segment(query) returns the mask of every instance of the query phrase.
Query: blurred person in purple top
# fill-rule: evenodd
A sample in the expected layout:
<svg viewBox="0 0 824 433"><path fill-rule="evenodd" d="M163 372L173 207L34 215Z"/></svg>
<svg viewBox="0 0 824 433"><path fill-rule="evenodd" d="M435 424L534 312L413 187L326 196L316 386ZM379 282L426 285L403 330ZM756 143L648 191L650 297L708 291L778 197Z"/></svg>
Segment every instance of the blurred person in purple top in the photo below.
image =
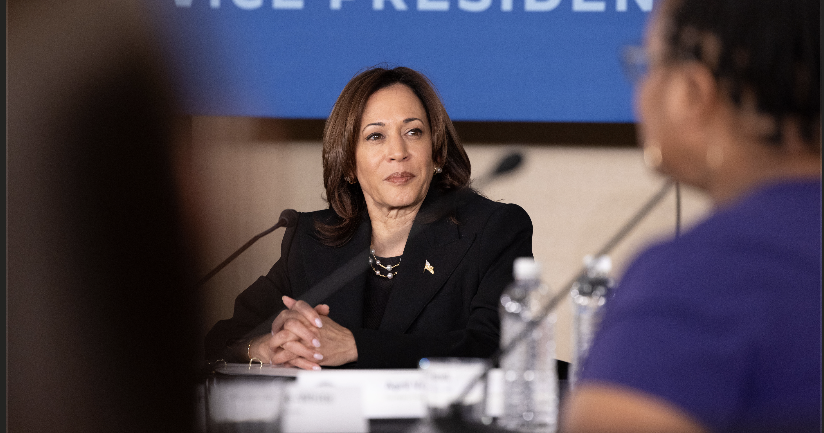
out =
<svg viewBox="0 0 824 433"><path fill-rule="evenodd" d="M570 432L704 432L708 431L787 432L821 431L821 205L820 6L817 0L784 1L760 0L665 0L657 4L647 30L644 47L629 52L626 62L640 72L636 100L645 161L660 173L706 192L716 207L710 216L680 237L655 245L639 255L622 278L583 367L581 382L562 406L561 429Z"/></svg>

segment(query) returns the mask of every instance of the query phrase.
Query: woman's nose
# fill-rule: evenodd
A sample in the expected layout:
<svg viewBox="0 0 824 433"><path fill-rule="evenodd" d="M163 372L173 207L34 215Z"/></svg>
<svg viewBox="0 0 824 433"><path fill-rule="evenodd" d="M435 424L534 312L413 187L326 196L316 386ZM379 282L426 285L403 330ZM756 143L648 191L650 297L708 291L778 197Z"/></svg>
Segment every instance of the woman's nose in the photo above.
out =
<svg viewBox="0 0 824 433"><path fill-rule="evenodd" d="M394 160L404 160L409 157L408 151L407 144L403 138L400 134L392 134L389 141L388 154L389 159Z"/></svg>

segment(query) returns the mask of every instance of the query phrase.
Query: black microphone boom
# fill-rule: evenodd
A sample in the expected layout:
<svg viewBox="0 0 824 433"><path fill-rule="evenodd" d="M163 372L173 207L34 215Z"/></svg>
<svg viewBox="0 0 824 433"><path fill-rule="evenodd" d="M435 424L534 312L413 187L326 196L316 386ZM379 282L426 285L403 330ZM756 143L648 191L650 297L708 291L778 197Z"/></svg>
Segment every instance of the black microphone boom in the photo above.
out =
<svg viewBox="0 0 824 433"><path fill-rule="evenodd" d="M516 151L509 154L500 160L496 168L492 172L477 179L473 180L472 185L473 188L478 190L499 176L510 173L519 168L523 161L523 156L520 152Z"/></svg>
<svg viewBox="0 0 824 433"><path fill-rule="evenodd" d="M498 166L493 173L495 176L507 173L519 167L523 160L523 155L519 152L513 152L504 158L500 161Z"/></svg>
<svg viewBox="0 0 824 433"><path fill-rule="evenodd" d="M280 227L293 227L297 224L298 218L298 212L292 209L285 209L281 214L279 220L274 226L255 236L226 259L215 268L193 287L197 288L203 285L222 269L249 247L258 240Z"/></svg>
<svg viewBox="0 0 824 433"><path fill-rule="evenodd" d="M450 406L454 412L476 384L487 376L489 371L503 356L511 351L514 347L525 339L538 325L541 319L549 315L559 303L569 295L572 285L586 274L586 267L582 267L569 282L561 286L561 290L552 297L541 309L538 314L538 319L528 322L505 347L497 349L491 356L489 366L469 383L458 397L453 400ZM620 229L593 257L598 257L610 253L615 246L628 235L630 231L638 225L655 207L665 196L674 185L673 181L668 180L661 187Z"/></svg>

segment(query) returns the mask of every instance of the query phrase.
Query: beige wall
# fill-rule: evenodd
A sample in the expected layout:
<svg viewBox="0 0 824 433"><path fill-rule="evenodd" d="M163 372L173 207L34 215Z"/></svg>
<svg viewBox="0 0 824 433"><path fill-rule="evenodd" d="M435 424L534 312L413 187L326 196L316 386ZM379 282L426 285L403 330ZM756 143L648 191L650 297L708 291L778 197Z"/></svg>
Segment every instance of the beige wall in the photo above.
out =
<svg viewBox="0 0 824 433"><path fill-rule="evenodd" d="M562 144L517 146L466 143L465 147L472 163L474 178L485 174L493 168L500 157L514 147L522 150L526 158L520 170L491 184L482 191L488 198L521 205L531 216L534 228L533 249L535 257L543 265L545 280L554 291L571 279L580 268L584 255L596 252L662 185L664 179L647 171L642 162L640 152L637 148L568 146ZM202 253L200 274L204 275L252 237L275 224L282 209L291 208L301 211L324 209L320 142L288 142L248 140L242 137L256 135L243 128L253 128L253 122L195 117L192 124L192 142L179 154L190 212L200 235L198 247ZM233 299L259 276L265 274L279 257L282 234L280 230L259 241L202 288L204 294L202 338L215 321L232 316ZM675 223L675 194L672 190L663 202L611 253L617 278L639 248L654 240L673 235ZM571 360L571 310L569 300L558 309L556 333L558 359ZM694 190L682 187L682 225L687 228L709 210L709 202Z"/></svg>

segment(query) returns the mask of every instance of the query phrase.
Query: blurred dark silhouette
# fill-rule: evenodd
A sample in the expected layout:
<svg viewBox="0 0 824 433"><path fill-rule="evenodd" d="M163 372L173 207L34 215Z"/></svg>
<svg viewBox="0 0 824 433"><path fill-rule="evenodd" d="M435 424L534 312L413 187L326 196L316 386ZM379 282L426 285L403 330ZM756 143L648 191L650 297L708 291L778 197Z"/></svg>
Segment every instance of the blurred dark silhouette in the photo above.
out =
<svg viewBox="0 0 824 433"><path fill-rule="evenodd" d="M140 2L81 1L75 2L19 1L8 4L8 70L7 314L7 424L9 431L98 432L181 432L194 430L194 390L199 359L197 353L198 299L190 287L191 254L185 252L172 159L175 125L175 100L161 56L153 42L150 22Z"/></svg>

